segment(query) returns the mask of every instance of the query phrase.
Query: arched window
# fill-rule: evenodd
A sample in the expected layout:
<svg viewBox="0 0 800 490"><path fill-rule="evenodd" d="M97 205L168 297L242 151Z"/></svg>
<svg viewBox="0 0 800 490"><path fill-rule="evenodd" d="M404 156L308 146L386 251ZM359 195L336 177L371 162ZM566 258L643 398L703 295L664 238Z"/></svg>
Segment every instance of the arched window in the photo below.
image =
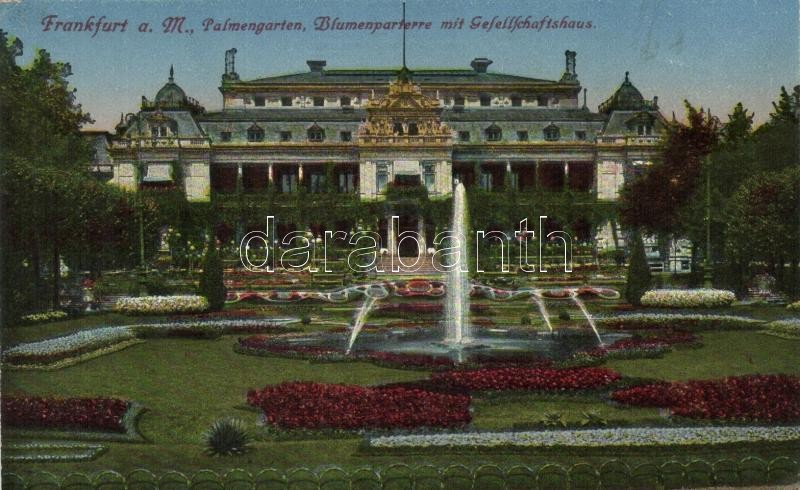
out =
<svg viewBox="0 0 800 490"><path fill-rule="evenodd" d="M313 142L320 142L324 141L325 137L324 130L316 124L309 128L307 133L308 137L308 141Z"/></svg>
<svg viewBox="0 0 800 490"><path fill-rule="evenodd" d="M500 127L494 124L485 129L485 134L487 141L502 141L502 131Z"/></svg>
<svg viewBox="0 0 800 490"><path fill-rule="evenodd" d="M558 141L560 138L560 131L559 127L551 123L551 124L544 128L543 132L544 134L544 139L547 141Z"/></svg>
<svg viewBox="0 0 800 490"><path fill-rule="evenodd" d="M247 131L247 137L249 142L260 142L264 140L264 131L261 127L254 123Z"/></svg>

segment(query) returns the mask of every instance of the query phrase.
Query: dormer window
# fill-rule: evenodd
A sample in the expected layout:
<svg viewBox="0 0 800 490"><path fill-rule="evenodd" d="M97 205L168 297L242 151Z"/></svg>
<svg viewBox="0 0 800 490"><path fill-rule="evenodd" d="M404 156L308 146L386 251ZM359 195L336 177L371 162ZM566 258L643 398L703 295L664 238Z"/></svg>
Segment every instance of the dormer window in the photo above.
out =
<svg viewBox="0 0 800 490"><path fill-rule="evenodd" d="M247 131L247 136L248 142L260 142L264 140L264 131L261 127L254 123Z"/></svg>
<svg viewBox="0 0 800 490"><path fill-rule="evenodd" d="M529 139L529 134L527 130L521 130L517 131L517 137L518 141L528 141Z"/></svg>
<svg viewBox="0 0 800 490"><path fill-rule="evenodd" d="M317 124L308 129L307 135L308 137L308 141L313 142L320 142L324 141L324 130L320 127Z"/></svg>
<svg viewBox="0 0 800 490"><path fill-rule="evenodd" d="M652 125L650 124L639 124L637 128L637 134L641 136L646 135L651 135L652 133Z"/></svg>
<svg viewBox="0 0 800 490"><path fill-rule="evenodd" d="M161 124L159 125L155 125L151 127L151 135L153 138L166 137L168 136L168 130L166 125Z"/></svg>
<svg viewBox="0 0 800 490"><path fill-rule="evenodd" d="M559 127L551 123L550 125L544 128L543 133L545 141L558 141L560 138L560 131Z"/></svg>
<svg viewBox="0 0 800 490"><path fill-rule="evenodd" d="M230 142L231 140L232 135L231 131L221 131L220 134L220 138L221 142Z"/></svg>
<svg viewBox="0 0 800 490"><path fill-rule="evenodd" d="M501 128L494 124L485 129L485 134L487 141L501 141L502 137L502 132Z"/></svg>

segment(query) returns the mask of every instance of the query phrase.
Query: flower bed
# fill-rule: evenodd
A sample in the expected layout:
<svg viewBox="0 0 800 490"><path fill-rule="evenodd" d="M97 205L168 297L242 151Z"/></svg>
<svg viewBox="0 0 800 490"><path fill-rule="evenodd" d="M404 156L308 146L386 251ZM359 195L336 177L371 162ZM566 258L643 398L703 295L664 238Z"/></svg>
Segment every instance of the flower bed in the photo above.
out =
<svg viewBox="0 0 800 490"><path fill-rule="evenodd" d="M208 309L208 302L205 297L194 295L177 295L173 296L155 296L133 297L120 298L116 303L114 307L114 311L131 315L152 315L186 313L197 313L202 312Z"/></svg>
<svg viewBox="0 0 800 490"><path fill-rule="evenodd" d="M641 299L641 305L649 307L692 308L710 308L728 306L735 300L735 295L732 291L712 289L659 289L645 292Z"/></svg>
<svg viewBox="0 0 800 490"><path fill-rule="evenodd" d="M438 393L404 388L367 388L359 386L322 384L307 382L289 382L249 391L246 398L248 404L262 409L267 423L282 429L388 429L399 428L408 429L424 427L461 427L470 422L469 396Z"/></svg>
<svg viewBox="0 0 800 490"><path fill-rule="evenodd" d="M692 418L743 421L780 422L800 421L800 378L786 375L753 375L749 376L732 377L715 380L698 380L686 382L662 383L643 385L615 391L612 395L612 400L629 405L669 408L674 415Z"/></svg>
<svg viewBox="0 0 800 490"><path fill-rule="evenodd" d="M76 332L68 335L19 345L7 349L3 354L3 361L16 365L36 365L52 363L69 358L77 357L87 353L136 339L133 331L127 327L103 327L94 329Z"/></svg>
<svg viewBox="0 0 800 490"><path fill-rule="evenodd" d="M577 353L574 357L578 359L584 358L595 359L629 359L658 357L675 345L700 346L699 339L690 332L682 331L670 331L655 335L639 336L618 340L609 345Z"/></svg>
<svg viewBox="0 0 800 490"><path fill-rule="evenodd" d="M800 441L800 427L790 426L788 427L735 427L621 428L570 430L496 432L483 432L448 434L400 435L370 437L366 442L366 448L379 450L384 449L388 450L404 448L430 448L434 450L461 448L498 448L597 447L652 447L675 446L703 446L724 444L793 441Z"/></svg>
<svg viewBox="0 0 800 490"><path fill-rule="evenodd" d="M727 329L753 329L760 328L765 322L761 320L738 316L728 315L678 314L643 314L635 313L605 317L599 317L595 319L597 325L607 330L638 330L661 329L706 330Z"/></svg>
<svg viewBox="0 0 800 490"><path fill-rule="evenodd" d="M431 382L444 388L459 389L469 391L495 391L518 390L543 391L570 391L594 389L600 388L621 379L621 375L613 370L595 367L562 369L521 367L507 367L503 368L488 368L462 371L457 370L431 374Z"/></svg>
<svg viewBox="0 0 800 490"><path fill-rule="evenodd" d="M105 398L48 398L33 396L4 396L2 400L2 419L4 425L12 427L58 429L76 429L121 432L126 431L122 421L129 405L125 400Z"/></svg>
<svg viewBox="0 0 800 490"><path fill-rule="evenodd" d="M779 320L773 321L767 324L767 332L779 336L787 338L800 338L800 319L786 319L784 320Z"/></svg>
<svg viewBox="0 0 800 490"><path fill-rule="evenodd" d="M67 318L67 313L63 311L59 310L50 311L39 313L31 314L23 316L20 320L24 323L30 324L48 322L55 321Z"/></svg>

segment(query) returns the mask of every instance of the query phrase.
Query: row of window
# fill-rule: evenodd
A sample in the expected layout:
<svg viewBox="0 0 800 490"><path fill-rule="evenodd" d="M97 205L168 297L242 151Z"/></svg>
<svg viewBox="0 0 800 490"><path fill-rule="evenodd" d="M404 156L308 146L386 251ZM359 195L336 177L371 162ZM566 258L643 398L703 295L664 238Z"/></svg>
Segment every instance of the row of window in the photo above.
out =
<svg viewBox="0 0 800 490"><path fill-rule="evenodd" d="M561 129L553 124L543 129L543 136L545 141L559 141L561 138ZM503 137L502 129L495 125L493 125L484 130L485 139L488 141L502 141ZM467 142L471 141L471 133L468 131L458 131L458 140L461 142ZM529 131L525 130L516 131L517 141L529 141ZM588 138L585 130L577 130L574 134L575 140L584 141Z"/></svg>
<svg viewBox="0 0 800 490"><path fill-rule="evenodd" d="M284 96L280 98L281 106L286 107L293 107L293 96ZM318 96L312 98L312 105L315 107L325 107L325 97ZM255 96L253 100L256 107L264 107L266 104L266 98L263 96ZM348 107L351 106L351 98L347 96L339 97L339 104L344 107Z"/></svg>
<svg viewBox="0 0 800 490"><path fill-rule="evenodd" d="M247 130L247 142L263 142L265 137L265 130L255 125ZM503 139L502 129L495 124L484 130L486 140L495 142ZM307 141L312 142L323 142L325 138L325 131L317 126L307 129ZM543 129L543 136L545 141L557 141L561 139L561 131L557 126L551 125ZM292 142L292 131L279 131L279 142ZM352 131L339 131L339 142L352 142ZM458 131L458 139L461 143L471 141L471 131ZM517 141L529 141L529 131L525 130L516 131ZM232 138L232 131L220 131L220 142L230 142ZM587 133L583 130L578 130L574 132L575 140L583 141L587 140ZM409 129L409 135L417 134L415 125L413 130ZM645 134L643 130L638 134ZM403 134L401 129L398 134ZM646 134L651 134L649 130Z"/></svg>
<svg viewBox="0 0 800 490"><path fill-rule="evenodd" d="M548 106L552 101L553 105L558 103L558 99L547 96L538 96L536 99L538 106ZM292 107L295 99L291 96L284 96L280 98L281 107ZM488 95L480 95L479 100L480 106L485 107L491 106L492 96ZM510 97L511 107L521 107L523 103L523 97L514 95ZM312 106L317 107L325 107L325 97L320 96L312 97ZM351 97L342 95L339 99L339 105L343 107L350 107L352 103ZM255 96L253 100L256 107L266 107L266 100L265 96ZM453 106L465 106L466 100L465 96L455 96L453 99Z"/></svg>

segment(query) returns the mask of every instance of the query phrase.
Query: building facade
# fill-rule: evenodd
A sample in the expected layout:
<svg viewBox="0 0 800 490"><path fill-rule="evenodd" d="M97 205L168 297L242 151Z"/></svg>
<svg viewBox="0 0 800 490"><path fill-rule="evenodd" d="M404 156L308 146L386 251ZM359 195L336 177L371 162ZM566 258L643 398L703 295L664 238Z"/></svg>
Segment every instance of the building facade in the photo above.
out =
<svg viewBox="0 0 800 490"><path fill-rule="evenodd" d="M328 69L325 61L310 60L305 72L242 81L235 70L235 48L226 52L221 84L222 110L207 111L176 84L172 68L168 80L152 101L142 96L140 111L123 115L109 146L113 182L130 190L177 185L191 202L231 202L228 196L244 194L253 203L268 191L278 196L302 193L305 199L332 192L349 196L358 203L385 202L395 187L424 188L429 200L447 200L456 181L490 194L512 189L519 195L557 195L568 191L588 205L613 204L625 179L658 157L660 140L666 123L658 108L657 97L648 100L634 87L627 73L619 88L594 112L586 106L586 94L576 72L576 52L566 50L564 72L556 81L492 72L488 58L475 58L468 69ZM432 230L423 213L404 208L399 229L393 229L389 216L396 211L387 205L386 215L373 225L390 246L398 233L408 229L431 235ZM579 239L594 240L601 247L618 245L621 237L611 219L601 223L571 224ZM282 231L313 226L313 216L302 223L280 223ZM223 223L240 236L249 223Z"/></svg>

